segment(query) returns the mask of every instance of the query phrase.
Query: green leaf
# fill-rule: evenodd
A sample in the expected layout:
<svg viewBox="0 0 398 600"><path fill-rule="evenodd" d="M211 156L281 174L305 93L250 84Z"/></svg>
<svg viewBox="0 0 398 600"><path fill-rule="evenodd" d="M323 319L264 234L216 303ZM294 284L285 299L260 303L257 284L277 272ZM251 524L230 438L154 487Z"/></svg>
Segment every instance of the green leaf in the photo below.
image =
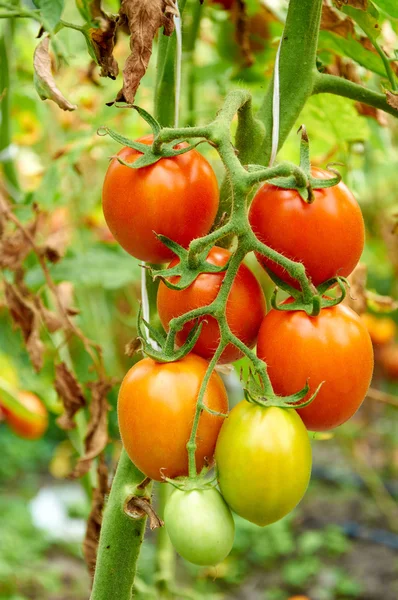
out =
<svg viewBox="0 0 398 600"><path fill-rule="evenodd" d="M394 18L398 19L398 4L397 0L373 0L376 5L383 11L387 14Z"/></svg>
<svg viewBox="0 0 398 600"><path fill-rule="evenodd" d="M362 46L361 43L353 38L345 38L328 31L321 31L319 38L319 48L322 50L329 50L343 57L348 57L350 58L365 68L385 78L385 68L378 54L373 53Z"/></svg>
<svg viewBox="0 0 398 600"><path fill-rule="evenodd" d="M371 41L376 39L380 34L380 30L378 23L379 14L377 10L371 2L369 2L367 11L356 9L350 6L344 6L341 10L346 14L350 16L359 26L369 38Z"/></svg>
<svg viewBox="0 0 398 600"><path fill-rule="evenodd" d="M64 0L35 0L35 5L41 10L41 14L52 30L56 27L60 20L61 16L64 6Z"/></svg>
<svg viewBox="0 0 398 600"><path fill-rule="evenodd" d="M140 279L140 268L137 260L130 256L118 247L108 248L98 244L94 246L84 253L70 253L60 262L51 268L51 275L56 283L67 280L78 286L89 288L101 287L108 290L116 290ZM41 268L35 267L28 272L26 279L28 286L37 287L45 283Z"/></svg>

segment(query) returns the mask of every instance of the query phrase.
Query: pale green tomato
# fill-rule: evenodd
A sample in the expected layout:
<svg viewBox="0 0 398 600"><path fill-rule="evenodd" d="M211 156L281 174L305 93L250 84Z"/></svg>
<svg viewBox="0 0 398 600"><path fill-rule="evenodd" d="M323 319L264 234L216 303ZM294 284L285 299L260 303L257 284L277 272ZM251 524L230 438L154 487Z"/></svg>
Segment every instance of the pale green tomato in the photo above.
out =
<svg viewBox="0 0 398 600"><path fill-rule="evenodd" d="M171 495L165 507L164 518L166 528L173 546L180 555L188 561L197 565L208 566L218 564L228 555L232 548L234 539L234 523L231 511L217 489L213 488L199 490L183 491L176 489Z"/></svg>
<svg viewBox="0 0 398 600"><path fill-rule="evenodd" d="M301 419L295 410L276 407L264 407L244 400L233 409L225 420L217 441L215 458L218 470L219 486L225 500L238 515L260 526L264 526L279 520L287 514L300 502L307 488L310 479L312 459L311 447L308 433Z"/></svg>

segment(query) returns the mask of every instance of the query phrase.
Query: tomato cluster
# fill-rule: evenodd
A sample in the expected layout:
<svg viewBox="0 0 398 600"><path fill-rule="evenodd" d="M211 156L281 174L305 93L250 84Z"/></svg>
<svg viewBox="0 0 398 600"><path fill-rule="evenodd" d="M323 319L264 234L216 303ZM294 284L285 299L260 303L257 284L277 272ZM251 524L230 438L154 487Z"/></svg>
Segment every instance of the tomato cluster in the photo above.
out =
<svg viewBox="0 0 398 600"><path fill-rule="evenodd" d="M308 385L308 398L318 390L315 400L300 409L286 408L251 397L239 403L228 415L227 393L219 375L213 371L207 383L197 429L195 453L196 467L200 471L216 462L220 493L200 476L193 478L189 468L188 447L200 388L220 340L219 322L212 316L202 316L202 328L193 350L177 362L160 362L147 357L132 367L122 382L118 403L118 417L122 441L129 456L145 476L156 480L173 479L177 488L166 505L165 521L172 543L182 556L197 564L215 564L224 558L232 547L235 530L230 508L243 518L262 526L279 520L297 505L307 489L311 472L311 447L307 430L324 431L341 425L354 414L365 397L373 371L372 344L365 324L351 309L341 304L324 308L315 317L289 305L294 299L287 299L283 310L272 309L268 314L260 284L246 265L240 264L225 306L225 320L231 333L248 348L257 347L257 356L267 364L270 381L277 396L291 396ZM209 164L197 151L192 151L172 158L162 158L155 164L133 171L113 158L105 179L103 199L105 217L115 237L126 250L139 259L164 262L172 253L153 234L162 233L186 248L193 239L209 232L219 205L216 178ZM310 281L317 286L332 278L349 275L359 260L364 245L364 225L360 209L353 196L342 183L313 191L313 203L305 202L295 189L287 190L265 183L255 195L248 216L252 230L259 240L289 259L303 263ZM167 332L171 320L193 310L210 305L217 297L226 276L225 272L201 272L187 288L180 290L160 282L157 304L161 323ZM258 254L258 261L267 271L297 289L297 283L278 263ZM231 252L214 246L207 255L207 262L218 267L228 264ZM231 362L241 357L241 351L229 343L218 362ZM176 334L176 343L182 347L195 323L189 321ZM127 163L136 160L140 152L125 147L119 154ZM313 178L329 178L328 172L313 168ZM168 279L168 284L176 284L180 277L173 274ZM181 260L174 256L168 268L173 269Z"/></svg>

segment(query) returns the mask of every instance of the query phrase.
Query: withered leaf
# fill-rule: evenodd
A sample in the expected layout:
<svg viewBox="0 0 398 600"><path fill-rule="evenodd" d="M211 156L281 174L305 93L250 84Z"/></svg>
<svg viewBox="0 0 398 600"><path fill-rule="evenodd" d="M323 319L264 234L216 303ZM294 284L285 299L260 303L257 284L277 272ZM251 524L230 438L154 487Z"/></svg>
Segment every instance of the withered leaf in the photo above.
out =
<svg viewBox="0 0 398 600"><path fill-rule="evenodd" d="M386 95L387 103L396 110L398 111L398 93L390 91L386 91Z"/></svg>
<svg viewBox="0 0 398 600"><path fill-rule="evenodd" d="M29 253L32 249L32 246L27 236L21 229L19 229L11 233L4 235L0 241L0 267L15 270L19 268ZM32 222L25 227L26 232L34 239L37 230L38 222L37 216Z"/></svg>
<svg viewBox="0 0 398 600"><path fill-rule="evenodd" d="M373 107L366 104L360 102L356 102L354 106L360 115L372 118L376 120L378 124L384 127L388 126L388 121L386 116L384 112L379 109Z"/></svg>
<svg viewBox="0 0 398 600"><path fill-rule="evenodd" d="M130 357L134 356L134 355L141 347L141 341L140 339L136 337L126 344L125 349L125 354Z"/></svg>
<svg viewBox="0 0 398 600"><path fill-rule="evenodd" d="M90 415L85 442L85 453L79 460L70 478L76 478L81 477L86 474L89 470L93 459L101 453L107 444L108 438L108 413L109 407L106 396L111 388L110 382L104 379L100 379L88 385L91 390Z"/></svg>
<svg viewBox="0 0 398 600"><path fill-rule="evenodd" d="M34 299L34 303L41 317L49 332L53 333L63 327L63 320L55 313L50 310L46 307L44 305L37 295Z"/></svg>
<svg viewBox="0 0 398 600"><path fill-rule="evenodd" d="M98 63L101 67L100 75L104 77L116 78L119 72L118 64L113 55L116 31L118 24L118 19L111 15L109 15L102 10L100 1L95 0L90 3L91 18L95 21L96 26L89 29L89 35L96 58Z"/></svg>
<svg viewBox="0 0 398 600"><path fill-rule="evenodd" d="M54 384L57 392L63 403L65 412L57 419L58 426L65 430L69 430L75 428L74 416L77 412L80 409L86 405L86 401L84 397L83 391L81 386L63 361L55 366L55 380Z"/></svg>
<svg viewBox="0 0 398 600"><path fill-rule="evenodd" d="M368 290L366 292L367 305L371 307L373 311L382 313L383 312L389 313L397 310L398 306L398 301L389 296L380 295Z"/></svg>
<svg viewBox="0 0 398 600"><path fill-rule="evenodd" d="M15 325L21 329L25 344L27 350L34 368L38 373L41 369L43 364L44 345L40 339L40 317L35 307L21 292L17 286L4 281L6 303L9 309L12 318Z"/></svg>
<svg viewBox="0 0 398 600"><path fill-rule="evenodd" d="M64 255L69 238L69 234L67 230L63 229L59 229L59 230L55 232L48 236L42 249L42 253L50 262L55 263L59 262Z"/></svg>
<svg viewBox="0 0 398 600"><path fill-rule="evenodd" d="M62 110L71 111L75 110L77 106L72 104L66 99L58 88L54 79L51 68L51 58L49 52L49 37L45 36L35 49L34 56L34 81L37 92L42 100L48 99L53 100Z"/></svg>
<svg viewBox="0 0 398 600"><path fill-rule="evenodd" d="M327 2L327 0L323 0L321 20L321 29L331 31L337 35L346 38L349 36L353 36L355 29L353 20L349 17L343 15L332 8Z"/></svg>
<svg viewBox="0 0 398 600"><path fill-rule="evenodd" d="M127 21L130 33L130 44L131 54L127 59L123 71L123 87L117 96L116 101L124 101L128 103L134 103L135 96L141 80L147 69L152 52L152 46L153 40L159 28L163 26L165 35L171 35L174 30L174 24L173 15L178 13L173 0L122 0L120 11L120 17L122 21Z"/></svg>
<svg viewBox="0 0 398 600"><path fill-rule="evenodd" d="M233 4L232 11L232 16L235 26L235 36L236 42L239 48L246 67L250 67L255 61L253 53L251 52L248 22L248 20L245 2L242 0L238 0Z"/></svg>
<svg viewBox="0 0 398 600"><path fill-rule="evenodd" d="M367 272L367 266L363 263L359 263L355 268L348 278L350 287L343 303L347 305L359 314L366 312L367 308L366 292Z"/></svg>
<svg viewBox="0 0 398 600"><path fill-rule="evenodd" d="M97 472L98 478L98 484L93 493L91 509L87 524L85 538L83 542L83 550L85 561L92 577L94 574L99 538L101 529L103 511L106 497L109 492L108 477L108 472L103 453L99 457Z"/></svg>
<svg viewBox="0 0 398 600"><path fill-rule="evenodd" d="M334 0L334 2L339 9L342 7L347 6L347 5L360 10L366 11L368 7L368 0Z"/></svg>

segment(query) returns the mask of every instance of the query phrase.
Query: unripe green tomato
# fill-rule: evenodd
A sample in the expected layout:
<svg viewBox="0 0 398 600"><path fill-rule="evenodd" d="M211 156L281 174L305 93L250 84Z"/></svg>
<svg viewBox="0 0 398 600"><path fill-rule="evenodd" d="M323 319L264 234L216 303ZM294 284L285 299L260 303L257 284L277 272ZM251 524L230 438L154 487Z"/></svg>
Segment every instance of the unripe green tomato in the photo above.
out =
<svg viewBox="0 0 398 600"><path fill-rule="evenodd" d="M222 561L229 554L233 545L235 528L231 511L217 489L212 488L198 490L182 491L177 489L172 493L166 505L164 513L164 522L171 541L177 552L186 560L196 565L207 566L215 565Z"/></svg>
<svg viewBox="0 0 398 600"><path fill-rule="evenodd" d="M310 479L312 460L311 446L308 433L301 419L295 410L270 406L266 407L243 400L233 409L223 423L216 445L216 460L220 490L225 500L238 515L260 526L264 526L277 521L293 510L303 497Z"/></svg>

